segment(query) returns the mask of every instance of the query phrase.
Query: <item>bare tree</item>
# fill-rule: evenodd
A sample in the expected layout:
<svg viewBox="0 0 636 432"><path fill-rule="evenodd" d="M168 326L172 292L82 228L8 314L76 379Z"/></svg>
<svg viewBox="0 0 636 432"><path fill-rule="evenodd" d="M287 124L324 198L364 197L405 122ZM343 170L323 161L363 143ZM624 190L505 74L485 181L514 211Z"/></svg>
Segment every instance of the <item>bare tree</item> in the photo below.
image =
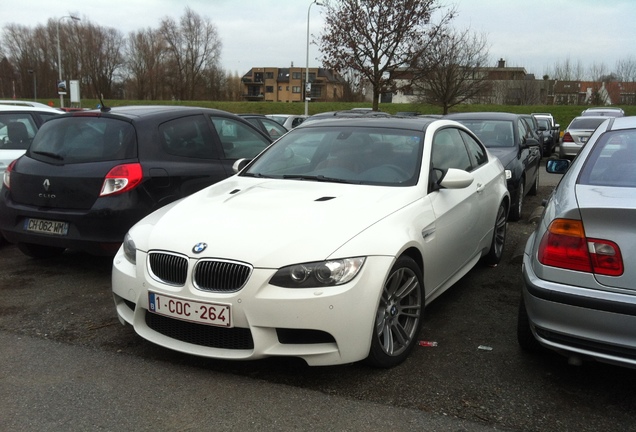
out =
<svg viewBox="0 0 636 432"><path fill-rule="evenodd" d="M584 69L582 64L580 60L577 60L574 64L568 56L563 62L557 62L554 66L552 71L549 75L554 79L561 81L581 81L584 76Z"/></svg>
<svg viewBox="0 0 636 432"><path fill-rule="evenodd" d="M603 81L603 78L608 75L608 71L607 67L604 63L600 63L594 62L589 68L589 75L592 81Z"/></svg>
<svg viewBox="0 0 636 432"><path fill-rule="evenodd" d="M628 58L616 61L615 71L618 81L627 82L636 82L636 60L633 56Z"/></svg>
<svg viewBox="0 0 636 432"><path fill-rule="evenodd" d="M124 96L114 92L114 83L124 65L124 58L123 53L125 40L123 34L117 29L98 26L85 19L81 23L75 25L76 30L73 34L73 40L68 49L69 53L77 57L67 75L79 78L88 78L92 97L103 95L107 99Z"/></svg>
<svg viewBox="0 0 636 432"><path fill-rule="evenodd" d="M438 0L341 0L337 2L330 1L326 4L325 23L324 31L319 38L323 66L340 72L350 70L356 71L369 82L373 90L373 109L378 110L379 96L382 89L390 87L392 83L391 72L399 68L411 68L429 47L432 40L454 16L454 8L444 14L438 24L431 24L431 17L433 13L441 10Z"/></svg>
<svg viewBox="0 0 636 432"><path fill-rule="evenodd" d="M444 115L448 113L449 108L461 103L473 100L490 87L487 76L480 70L488 61L488 42L486 36L471 33L469 29L461 31L450 30L439 33L432 38L432 42L420 61L424 65L428 65L414 85L421 95L425 102L442 107Z"/></svg>
<svg viewBox="0 0 636 432"><path fill-rule="evenodd" d="M195 100L199 86L204 80L204 71L218 66L222 44L216 28L209 19L202 17L187 6L184 13L178 25L172 18L167 17L162 21L160 31L168 46L169 58L169 64L172 74L168 76L175 97L184 100Z"/></svg>
<svg viewBox="0 0 636 432"><path fill-rule="evenodd" d="M148 99L153 100L160 99L162 95L164 60L166 53L166 45L158 30L148 29L130 33L127 41L126 62L133 93L137 99L142 100Z"/></svg>

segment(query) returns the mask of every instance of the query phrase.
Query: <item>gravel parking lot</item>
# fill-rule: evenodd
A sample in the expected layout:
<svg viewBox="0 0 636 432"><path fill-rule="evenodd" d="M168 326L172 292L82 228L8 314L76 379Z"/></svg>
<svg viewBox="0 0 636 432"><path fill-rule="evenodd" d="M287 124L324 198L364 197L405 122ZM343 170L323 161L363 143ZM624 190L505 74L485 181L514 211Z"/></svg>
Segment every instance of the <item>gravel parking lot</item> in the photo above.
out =
<svg viewBox="0 0 636 432"><path fill-rule="evenodd" d="M116 317L110 291L111 259L68 252L56 259L33 260L24 256L12 245L0 245L0 330L19 335L89 347L100 352L114 353L156 361L175 370L187 367L302 388L351 399L451 416L504 430L543 431L561 431L636 430L636 374L634 370L594 363L577 367L568 365L565 358L548 352L533 356L521 352L516 342L516 320L521 280L521 254L525 241L534 228L530 215L551 190L551 179L542 170L542 184L537 197L529 197L520 222L510 223L505 255L501 264L495 268L479 266L427 308L420 340L436 341L435 347L418 347L404 364L389 370L377 370L358 364L334 367L311 368L294 359L270 359L252 362L222 362L182 355L155 346L137 337L131 327L122 327Z"/></svg>

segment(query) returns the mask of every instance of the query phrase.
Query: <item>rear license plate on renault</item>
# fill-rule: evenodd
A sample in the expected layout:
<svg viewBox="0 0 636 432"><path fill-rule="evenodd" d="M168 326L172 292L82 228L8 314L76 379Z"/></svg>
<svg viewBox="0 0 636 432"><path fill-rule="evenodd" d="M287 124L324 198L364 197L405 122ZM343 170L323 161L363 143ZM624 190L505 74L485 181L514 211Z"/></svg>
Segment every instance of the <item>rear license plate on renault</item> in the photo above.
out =
<svg viewBox="0 0 636 432"><path fill-rule="evenodd" d="M68 231L68 222L53 221L31 218L27 218L24 222L24 229L27 231L40 233L54 235L58 235L62 236L67 235Z"/></svg>
<svg viewBox="0 0 636 432"><path fill-rule="evenodd" d="M204 302L200 302L177 298L156 293L148 292L148 308L150 312L170 317L181 320L203 324L224 327L232 327L231 312L231 306L228 304L223 304Z"/></svg>

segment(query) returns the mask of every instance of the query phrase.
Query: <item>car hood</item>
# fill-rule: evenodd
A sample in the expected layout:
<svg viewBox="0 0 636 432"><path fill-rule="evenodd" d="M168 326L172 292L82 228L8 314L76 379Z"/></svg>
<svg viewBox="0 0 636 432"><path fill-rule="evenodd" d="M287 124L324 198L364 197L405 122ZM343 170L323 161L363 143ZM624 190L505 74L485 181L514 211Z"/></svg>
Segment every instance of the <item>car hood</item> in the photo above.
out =
<svg viewBox="0 0 636 432"><path fill-rule="evenodd" d="M184 199L177 204L143 220L133 230L133 237L138 248L148 250L158 249L176 252L191 256L194 245L202 242L207 244L207 249L196 257L214 257L247 262L257 267L277 268L288 264L322 260L331 256L337 249L371 225L418 198L415 188L400 188L341 184L292 180L262 180L234 177ZM137 239L137 232L147 229L147 235L142 234Z"/></svg>
<svg viewBox="0 0 636 432"><path fill-rule="evenodd" d="M489 152L500 160L503 166L507 169L509 164L517 157L517 147L488 147Z"/></svg>

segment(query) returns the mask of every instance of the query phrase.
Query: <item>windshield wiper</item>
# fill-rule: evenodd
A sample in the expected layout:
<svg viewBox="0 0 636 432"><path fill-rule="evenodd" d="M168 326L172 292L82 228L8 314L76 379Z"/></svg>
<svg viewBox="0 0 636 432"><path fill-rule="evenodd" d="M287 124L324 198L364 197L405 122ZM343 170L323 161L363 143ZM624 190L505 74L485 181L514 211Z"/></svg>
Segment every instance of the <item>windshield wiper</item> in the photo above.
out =
<svg viewBox="0 0 636 432"><path fill-rule="evenodd" d="M351 184L361 184L361 182L356 180L349 180L340 178L326 177L322 175L302 175L290 174L288 175L283 175L283 179L306 180L322 182L329 182Z"/></svg>
<svg viewBox="0 0 636 432"><path fill-rule="evenodd" d="M272 178L274 177L264 175L260 173L255 173L247 172L240 175L242 176L259 178Z"/></svg>
<svg viewBox="0 0 636 432"><path fill-rule="evenodd" d="M49 157L59 160L64 160L64 157L61 155L56 153L43 151L33 151L30 153L32 153Z"/></svg>

